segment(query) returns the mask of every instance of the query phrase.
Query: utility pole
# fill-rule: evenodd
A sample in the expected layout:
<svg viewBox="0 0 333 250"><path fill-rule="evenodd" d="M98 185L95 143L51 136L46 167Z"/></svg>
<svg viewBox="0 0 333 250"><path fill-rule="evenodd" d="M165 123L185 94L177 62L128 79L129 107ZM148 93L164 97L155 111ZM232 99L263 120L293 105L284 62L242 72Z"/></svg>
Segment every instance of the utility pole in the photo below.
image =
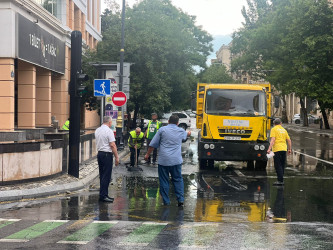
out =
<svg viewBox="0 0 333 250"><path fill-rule="evenodd" d="M123 0L122 3L122 8L121 27L121 40L120 59L120 66L119 85L119 91L122 91L123 87L123 74L124 54L124 37L125 17L125 0ZM122 144L123 134L123 127L124 115L122 111L122 107L118 107L118 113L116 129L117 140L117 144L120 145Z"/></svg>
<svg viewBox="0 0 333 250"><path fill-rule="evenodd" d="M84 88L82 82L88 80L88 76L82 73L81 67L82 51L82 35L80 31L73 31L71 34L71 71L69 87L70 99L70 116L69 139L69 163L68 174L78 178L79 176L79 165L80 143L80 95Z"/></svg>

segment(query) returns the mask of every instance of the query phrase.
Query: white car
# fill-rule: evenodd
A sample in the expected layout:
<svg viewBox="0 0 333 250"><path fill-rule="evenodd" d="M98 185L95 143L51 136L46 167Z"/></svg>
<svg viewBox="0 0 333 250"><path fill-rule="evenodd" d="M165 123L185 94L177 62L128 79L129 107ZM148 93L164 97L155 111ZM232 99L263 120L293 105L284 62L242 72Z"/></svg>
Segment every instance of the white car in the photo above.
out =
<svg viewBox="0 0 333 250"><path fill-rule="evenodd" d="M296 124L300 124L301 122L300 114L295 114L293 118L292 119L292 123Z"/></svg>
<svg viewBox="0 0 333 250"><path fill-rule="evenodd" d="M179 118L179 125L177 125L185 130L191 127L191 117L187 114L184 112L181 111L179 112L165 113L160 121L162 122L162 125L167 125L168 123L169 117L172 115L177 115Z"/></svg>

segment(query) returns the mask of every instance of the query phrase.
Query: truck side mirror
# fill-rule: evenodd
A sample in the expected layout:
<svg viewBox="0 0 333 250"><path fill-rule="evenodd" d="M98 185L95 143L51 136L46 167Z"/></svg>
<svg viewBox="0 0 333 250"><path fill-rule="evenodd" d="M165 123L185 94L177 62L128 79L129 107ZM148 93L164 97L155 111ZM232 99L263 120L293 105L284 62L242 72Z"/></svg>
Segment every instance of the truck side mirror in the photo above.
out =
<svg viewBox="0 0 333 250"><path fill-rule="evenodd" d="M193 91L191 95L191 107L192 111L196 111L196 91Z"/></svg>
<svg viewBox="0 0 333 250"><path fill-rule="evenodd" d="M274 106L277 110L280 106L280 97L278 96L274 96Z"/></svg>

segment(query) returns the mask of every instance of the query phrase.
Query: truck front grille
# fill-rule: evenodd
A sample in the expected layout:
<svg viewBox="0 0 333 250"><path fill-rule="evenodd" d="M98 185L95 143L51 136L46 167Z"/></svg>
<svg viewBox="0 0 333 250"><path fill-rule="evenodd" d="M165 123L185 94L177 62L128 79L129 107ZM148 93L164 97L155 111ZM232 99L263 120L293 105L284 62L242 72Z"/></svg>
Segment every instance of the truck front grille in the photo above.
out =
<svg viewBox="0 0 333 250"><path fill-rule="evenodd" d="M235 137L235 136L243 138L250 138L252 133L252 130L246 129L218 129L218 130L220 137L230 136L231 137Z"/></svg>

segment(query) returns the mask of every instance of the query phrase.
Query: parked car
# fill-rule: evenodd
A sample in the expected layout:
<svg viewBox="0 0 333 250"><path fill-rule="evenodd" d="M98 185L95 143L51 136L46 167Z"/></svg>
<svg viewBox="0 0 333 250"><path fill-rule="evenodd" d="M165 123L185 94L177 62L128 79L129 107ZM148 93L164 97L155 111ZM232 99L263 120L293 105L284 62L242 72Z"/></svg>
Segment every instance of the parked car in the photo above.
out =
<svg viewBox="0 0 333 250"><path fill-rule="evenodd" d="M177 125L185 130L191 127L191 117L187 114L184 112L181 111L179 112L165 113L160 121L162 122L162 125L167 125L168 123L169 117L172 115L177 115L179 118L179 125Z"/></svg>
<svg viewBox="0 0 333 250"><path fill-rule="evenodd" d="M318 124L320 120L321 119L317 116L310 114L308 114L308 120L309 124L316 123L314 124ZM300 114L295 114L292 120L292 123L299 124L301 124L302 120L300 116Z"/></svg>
<svg viewBox="0 0 333 250"><path fill-rule="evenodd" d="M295 114L293 118L292 119L292 123L298 124L302 123L301 122L300 114Z"/></svg>
<svg viewBox="0 0 333 250"><path fill-rule="evenodd" d="M187 115L193 118L197 117L196 116L196 114L191 110L187 110L185 111Z"/></svg>

